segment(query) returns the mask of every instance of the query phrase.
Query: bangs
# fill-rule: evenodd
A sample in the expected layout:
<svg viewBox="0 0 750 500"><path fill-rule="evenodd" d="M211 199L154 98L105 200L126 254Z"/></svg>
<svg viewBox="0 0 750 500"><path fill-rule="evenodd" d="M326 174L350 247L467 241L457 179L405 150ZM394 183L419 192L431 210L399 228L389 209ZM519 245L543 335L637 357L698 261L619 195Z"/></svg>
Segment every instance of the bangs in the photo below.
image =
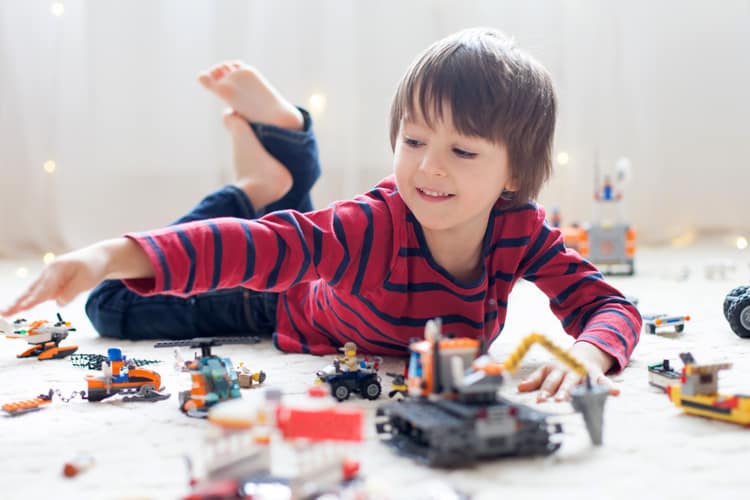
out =
<svg viewBox="0 0 750 500"><path fill-rule="evenodd" d="M465 46L453 46L445 47L423 58L410 68L401 83L393 102L391 117L399 123L392 123L391 138L393 143L402 119L423 119L426 125L433 129L437 122L450 118L457 132L468 137L480 137L496 144L503 144L506 140L506 118L508 111L506 104L510 100L496 74L491 73L488 68L497 68L497 59Z"/></svg>
<svg viewBox="0 0 750 500"><path fill-rule="evenodd" d="M438 123L450 119L455 130L463 136L480 138L495 144L507 147L511 171L519 187L514 193L512 204L518 206L535 197L553 169L551 160L556 112L556 100L550 76L541 64L516 48L512 40L495 30L484 28L467 29L440 40L429 47L413 62L401 79L392 102L390 117L390 145L395 152L402 120L422 120L428 127L435 129Z"/></svg>

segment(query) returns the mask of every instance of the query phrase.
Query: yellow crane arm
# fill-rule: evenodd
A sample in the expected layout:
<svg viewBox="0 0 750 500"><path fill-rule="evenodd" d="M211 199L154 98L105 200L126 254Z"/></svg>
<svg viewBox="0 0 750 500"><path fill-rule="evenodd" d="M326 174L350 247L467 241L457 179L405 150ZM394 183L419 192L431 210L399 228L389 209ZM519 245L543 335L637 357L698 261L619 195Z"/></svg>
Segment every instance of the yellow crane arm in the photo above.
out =
<svg viewBox="0 0 750 500"><path fill-rule="evenodd" d="M569 353L554 343L541 333L531 333L522 340L514 352L512 352L503 364L504 368L512 373L517 369L521 361L530 348L536 343L540 344L544 347L572 370L582 376L586 376L588 372L584 365Z"/></svg>

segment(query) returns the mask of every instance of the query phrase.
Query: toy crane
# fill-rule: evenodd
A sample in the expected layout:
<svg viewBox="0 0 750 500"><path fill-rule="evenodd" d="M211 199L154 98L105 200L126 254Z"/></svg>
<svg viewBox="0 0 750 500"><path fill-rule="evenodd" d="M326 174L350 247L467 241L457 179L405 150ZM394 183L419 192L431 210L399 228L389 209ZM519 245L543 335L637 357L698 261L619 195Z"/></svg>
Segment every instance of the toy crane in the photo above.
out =
<svg viewBox="0 0 750 500"><path fill-rule="evenodd" d="M384 404L377 409L376 429L385 442L401 452L421 459L431 466L448 467L466 466L479 459L524 455L547 455L557 450L561 443L553 437L563 431L561 425L548 422L548 414L499 396L498 391L503 382L503 371L514 371L523 356L534 343L540 343L587 380L585 384L572 392L573 407L582 412L592 440L596 445L601 443L603 405L608 391L602 387L592 385L582 364L540 334L533 334L526 338L504 364L498 363L485 354L482 343L474 338L443 338L439 320L429 320L425 328L425 339L411 344L406 398L401 401Z"/></svg>
<svg viewBox="0 0 750 500"><path fill-rule="evenodd" d="M555 344L543 335L538 333L532 333L525 337L516 349L503 364L503 367L512 373L516 370L522 359L531 347L537 342L584 379L584 383L572 389L571 394L571 402L574 409L582 414L591 440L596 445L602 445L603 410L606 399L610 392L604 385L593 385L587 370L583 364L570 354Z"/></svg>
<svg viewBox="0 0 750 500"><path fill-rule="evenodd" d="M59 313L57 313L57 322L51 324L46 320L39 320L29 323L23 319L16 320L11 324L4 321L0 326L0 332L5 333L8 338L23 339L33 346L16 356L19 358L37 357L38 361L63 358L73 353L79 348L75 345L60 346L61 342L68 337L70 332L77 331L71 327L71 323L64 321Z"/></svg>
<svg viewBox="0 0 750 500"><path fill-rule="evenodd" d="M153 346L158 348L167 347L187 346L201 349L201 357L196 356L193 360L186 361L184 368L191 373L192 389L179 392L179 399L180 409L189 416L203 418L207 417L209 408L222 401L241 397L238 375L230 359L213 355L211 351L211 347L230 344L255 344L261 340L257 337L207 337L184 340L166 341L158 342Z"/></svg>

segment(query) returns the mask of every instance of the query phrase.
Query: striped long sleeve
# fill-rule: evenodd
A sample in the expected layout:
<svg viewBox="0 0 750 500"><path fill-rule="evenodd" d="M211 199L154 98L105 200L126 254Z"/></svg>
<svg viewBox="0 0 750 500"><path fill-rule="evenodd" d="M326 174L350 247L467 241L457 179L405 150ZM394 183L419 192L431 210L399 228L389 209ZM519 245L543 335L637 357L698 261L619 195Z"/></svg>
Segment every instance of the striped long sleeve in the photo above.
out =
<svg viewBox="0 0 750 500"><path fill-rule="evenodd" d="M240 286L257 290L280 292L302 283L320 279L333 286L351 282L354 291L362 285L366 267L379 264L383 269L385 260L371 262L369 251L377 232L391 233L392 229L386 218L379 217L377 226L373 218L373 207L363 200L338 203L326 209L304 214L294 211L278 211L256 220L221 218L197 221L165 228L145 233L133 233L125 235L138 243L155 265L156 276L152 279L127 281L128 286L142 294L166 293L183 296L220 289Z"/></svg>
<svg viewBox="0 0 750 500"><path fill-rule="evenodd" d="M549 296L553 312L560 318L566 331L580 341L590 342L616 358L620 369L625 366L639 335L641 317L619 292L606 283L596 269L563 246L560 233L544 225L544 210L533 204L509 210L500 199L490 215L482 249L482 276L468 283L455 278L433 258L420 223L404 203L391 176L380 182L373 190L350 201L338 202L326 209L304 214L292 211L275 212L257 220L215 219L168 227L156 231L126 235L138 243L148 255L156 271L153 279L125 281L128 286L142 294L169 293L183 296L223 288L241 286L253 289L278 292L275 341L280 350L294 352L331 353L348 340L356 343L364 353L404 355L412 338L422 337L426 320L440 316L447 334L492 341L502 332L507 312L507 300L514 283L521 278L534 282Z"/></svg>
<svg viewBox="0 0 750 500"><path fill-rule="evenodd" d="M520 273L523 278L536 284L549 298L552 311L560 320L565 331L579 341L589 342L616 359L618 366L612 369L619 371L625 367L639 338L642 322L639 312L621 293L604 280L600 272L576 252L566 248L560 231L547 225L544 210L537 206L535 225L537 229L531 236L526 252L520 262Z"/></svg>

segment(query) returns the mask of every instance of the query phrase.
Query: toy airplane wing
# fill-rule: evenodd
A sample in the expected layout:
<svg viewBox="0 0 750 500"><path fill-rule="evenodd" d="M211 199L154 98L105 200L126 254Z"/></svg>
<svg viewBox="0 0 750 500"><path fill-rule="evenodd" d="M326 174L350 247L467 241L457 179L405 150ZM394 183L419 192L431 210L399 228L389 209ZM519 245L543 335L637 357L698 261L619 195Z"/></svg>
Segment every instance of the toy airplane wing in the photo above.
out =
<svg viewBox="0 0 750 500"><path fill-rule="evenodd" d="M30 336L28 334L15 332L11 332L4 335L8 338L12 338L16 339L18 338L29 339Z"/></svg>

